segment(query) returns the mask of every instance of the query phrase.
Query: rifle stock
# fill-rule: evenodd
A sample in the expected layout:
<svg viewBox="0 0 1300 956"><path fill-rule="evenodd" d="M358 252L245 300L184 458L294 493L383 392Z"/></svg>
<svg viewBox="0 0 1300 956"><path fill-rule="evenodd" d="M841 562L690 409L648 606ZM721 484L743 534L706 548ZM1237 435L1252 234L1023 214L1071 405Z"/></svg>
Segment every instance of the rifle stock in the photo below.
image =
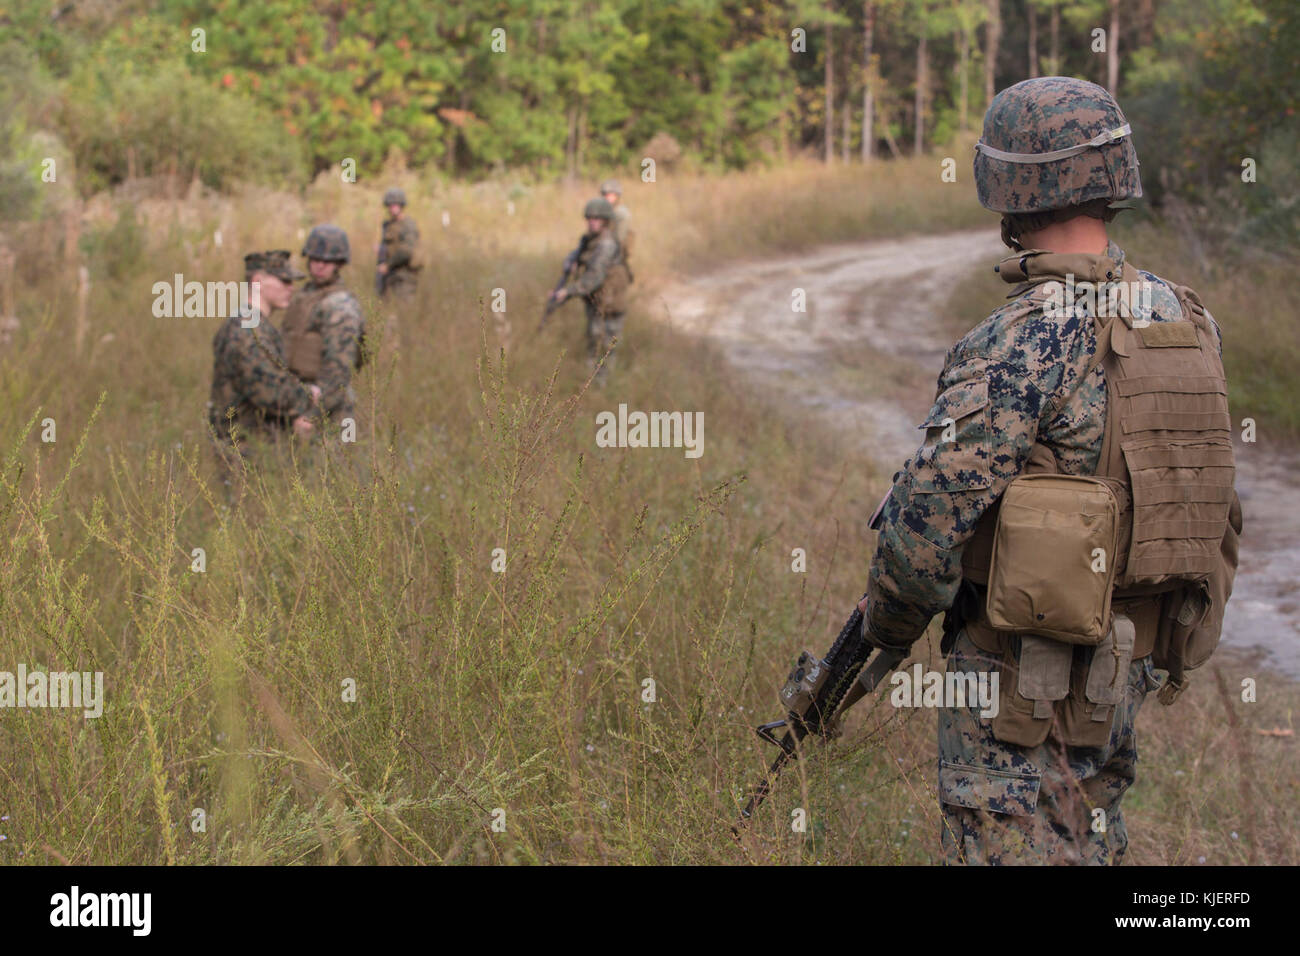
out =
<svg viewBox="0 0 1300 956"><path fill-rule="evenodd" d="M800 655L780 696L787 709L785 718L758 726L756 732L760 738L779 747L780 751L764 777L754 788L732 831L736 837L770 792L784 766L797 755L800 742L809 735L828 738L836 735L838 720L847 709L876 687L906 656L902 652L878 650L863 637L863 614L855 608L826 656L820 659L806 651Z"/></svg>

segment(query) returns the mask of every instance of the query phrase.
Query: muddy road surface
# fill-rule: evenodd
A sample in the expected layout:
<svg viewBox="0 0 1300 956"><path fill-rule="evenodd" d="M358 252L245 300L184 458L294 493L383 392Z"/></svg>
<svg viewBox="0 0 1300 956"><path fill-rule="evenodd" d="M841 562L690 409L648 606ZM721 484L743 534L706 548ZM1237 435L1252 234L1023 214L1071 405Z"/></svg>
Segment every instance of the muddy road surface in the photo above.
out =
<svg viewBox="0 0 1300 956"><path fill-rule="evenodd" d="M796 256L737 264L703 275L678 279L659 290L651 310L659 319L711 342L756 385L804 420L811 418L847 436L890 475L924 439L917 426L929 409L946 352L958 335L953 309L953 285L980 267L990 267L1005 253L994 231L978 231L839 245ZM1263 436L1257 443L1237 445L1238 486L1245 517L1238 576L1225 621L1224 643L1293 678L1300 679L1300 453L1270 446ZM1219 316L1231 310L1210 303Z"/></svg>

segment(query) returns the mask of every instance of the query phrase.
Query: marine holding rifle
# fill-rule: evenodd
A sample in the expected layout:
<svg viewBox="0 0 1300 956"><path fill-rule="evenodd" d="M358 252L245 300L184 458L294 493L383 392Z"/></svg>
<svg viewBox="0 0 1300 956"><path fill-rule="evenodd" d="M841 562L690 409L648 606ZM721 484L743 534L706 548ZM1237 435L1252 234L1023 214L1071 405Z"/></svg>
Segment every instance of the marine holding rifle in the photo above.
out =
<svg viewBox="0 0 1300 956"><path fill-rule="evenodd" d="M612 205L605 198L595 198L586 203L583 213L588 228L576 249L565 262L565 271L558 285L550 294L542 320L543 326L551 312L570 297L581 297L586 305L588 359L598 385L603 385L613 364L615 344L621 333L631 276L623 257L623 252L610 227L614 214Z"/></svg>
<svg viewBox="0 0 1300 956"><path fill-rule="evenodd" d="M1002 239L1014 252L996 268L1016 296L953 346L941 376L924 443L898 476L880 514L878 543L863 604L865 637L878 647L902 651L919 638L933 615L947 610L944 644L950 673L994 669L1001 674L998 714L990 719L968 705L940 709L938 778L944 856L948 862L1118 863L1128 843L1120 802L1137 774L1136 716L1148 692L1171 704L1186 682L1185 672L1203 663L1216 646L1236 566L1241 525L1219 328L1193 291L1134 267L1106 231L1116 205L1143 195L1131 129L1112 95L1095 84L1062 76L1020 82L994 97L976 150L974 174L981 205L1002 215ZM1105 289L1118 282L1144 290L1134 301L1100 295L1055 307L1067 279Z"/></svg>
<svg viewBox="0 0 1300 956"><path fill-rule="evenodd" d="M907 655L935 615L946 611L942 646L950 675L996 674L1000 694L990 714L973 701L945 701L938 713L938 775L944 861L951 863L1119 863L1129 843L1120 802L1137 775L1136 715L1149 691L1170 705L1217 645L1235 573L1242 514L1234 486L1234 460L1219 328L1194 291L1136 268L1106 230L1119 205L1142 195L1132 131L1111 94L1095 84L1063 76L1019 82L993 98L975 151L974 176L981 205L1001 215L1002 238L1013 252L995 268L1014 296L949 350L922 445L900 471L870 525L880 532L864 599L826 658L801 657L782 695L788 716L758 730L783 751L744 811L748 818L803 735L828 735L837 715ZM1063 301L1063 289L1079 291L1075 301Z"/></svg>

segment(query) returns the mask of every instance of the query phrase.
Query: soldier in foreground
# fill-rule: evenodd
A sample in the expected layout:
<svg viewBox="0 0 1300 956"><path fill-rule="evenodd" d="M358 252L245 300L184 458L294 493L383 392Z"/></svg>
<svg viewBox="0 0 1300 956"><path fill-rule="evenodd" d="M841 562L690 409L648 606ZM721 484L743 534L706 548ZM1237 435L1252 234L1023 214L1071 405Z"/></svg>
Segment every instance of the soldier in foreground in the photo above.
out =
<svg viewBox="0 0 1300 956"><path fill-rule="evenodd" d="M249 438L274 442L290 430L308 436L314 429L308 417L314 408L314 394L287 368L281 335L269 319L270 314L289 305L293 281L304 276L291 268L288 250L249 253L245 258L245 281L252 285L248 305L226 319L213 338L214 363L208 415L218 457L229 476L238 470L240 459L249 457Z"/></svg>
<svg viewBox="0 0 1300 956"><path fill-rule="evenodd" d="M1014 252L997 267L1015 297L953 346L939 381L924 444L900 472L872 524L881 532L862 603L864 637L878 648L905 654L938 612L947 611L943 644L950 675L991 671L1001 677L997 716L981 716L979 706L946 706L939 711L939 792L945 860L968 863L1118 863L1129 842L1120 803L1137 772L1136 716L1149 691L1168 705L1216 646L1235 570L1241 511L1233 487L1233 451L1218 327L1192 291L1134 267L1106 232L1117 202L1142 196L1131 130L1114 99L1098 85L1061 76L1025 80L999 94L988 109L973 168L981 205L1002 215L1002 237ZM1061 298L1070 278L1101 290L1094 300ZM1112 309L1105 294L1120 281L1129 286L1131 308Z"/></svg>
<svg viewBox="0 0 1300 956"><path fill-rule="evenodd" d="M626 294L630 279L619 245L609 226L615 212L609 202L601 197L589 201L583 209L588 228L579 245L575 261L571 269L566 268L564 283L551 293L552 302L557 306L573 295L582 297L586 305L589 366L596 372L596 384L603 385L613 364L615 343L621 332L624 315Z"/></svg>
<svg viewBox="0 0 1300 956"><path fill-rule="evenodd" d="M416 291L419 266L416 262L419 234L418 225L404 213L407 202L404 191L393 187L384 194L383 203L391 217L383 223L376 273L376 291L380 296L405 301L412 300Z"/></svg>
<svg viewBox="0 0 1300 956"><path fill-rule="evenodd" d="M357 298L341 283L341 267L351 259L347 234L337 226L325 224L313 227L301 252L308 262L311 279L293 295L282 327L288 368L305 383L318 385L321 391L320 404L322 411L337 423L354 415L355 395L351 386L352 372L363 364L364 319Z"/></svg>

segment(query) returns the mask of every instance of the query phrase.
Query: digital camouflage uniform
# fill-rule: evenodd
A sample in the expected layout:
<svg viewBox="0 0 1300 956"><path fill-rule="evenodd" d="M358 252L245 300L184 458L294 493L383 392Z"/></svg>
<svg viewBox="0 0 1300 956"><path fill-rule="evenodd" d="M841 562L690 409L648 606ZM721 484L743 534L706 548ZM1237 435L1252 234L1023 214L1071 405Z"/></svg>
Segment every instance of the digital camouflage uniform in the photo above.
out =
<svg viewBox="0 0 1300 956"><path fill-rule="evenodd" d="M1093 319L1080 298L1076 317L1045 314L1045 285L1014 289L1013 298L950 349L925 426L926 441L898 475L882 509L877 546L870 571L864 629L873 644L909 648L934 616L954 606L963 577L963 551L978 522L1024 468L1036 443L1053 451L1061 474L1094 475L1102 450L1108 403L1104 367L1087 368L1098 347ZM1134 722L1147 692L1157 687L1149 654L1130 663L1126 693L1115 707L1109 740L1100 748L1064 745L1056 723L1041 746L1025 747L999 741L978 706L940 709L938 727L942 843L945 861L972 863L1118 863L1128 843L1119 801L1134 780L1137 756ZM1066 205L1141 196L1135 155L1127 138L1102 136L1083 150L1042 165L1018 166L1008 159L976 157L976 177L985 207L1008 212L1052 213ZM1103 89L1079 81L1050 77L1019 84L1001 93L990 108L981 144L1001 143L1002 156L1048 153L1094 139L1100 129L1119 129L1124 119ZM960 629L949 652L949 671L987 672L1000 662L975 644L969 627ZM1181 320L1184 312L1169 282L1140 271L1151 290L1149 321L1156 323ZM1125 254L1111 241L1104 256L1071 255L1079 271L1120 277ZM1104 828L1094 827L1096 807L1104 811ZM1102 96L1114 109L1096 108Z"/></svg>
<svg viewBox="0 0 1300 956"><path fill-rule="evenodd" d="M401 218L391 218L385 221L382 228L382 241L380 259L388 268L382 283L382 295L404 300L410 300L416 292L419 266L415 263L420 234L416 223L404 214ZM396 203L406 206L406 196L401 190L393 189L386 193L384 199L385 206Z"/></svg>
<svg viewBox="0 0 1300 956"><path fill-rule="evenodd" d="M600 185L600 194L615 193L619 198L618 202L613 204L613 216L610 222L610 227L616 240L622 250L625 263L630 259L632 236L630 222L631 218L630 211L622 199L622 191L621 186L617 180L608 180Z"/></svg>
<svg viewBox="0 0 1300 956"><path fill-rule="evenodd" d="M608 225L597 234L588 234L574 265L572 274L565 287L569 296L581 296L586 304L588 357L593 369L608 348L609 352L596 374L598 381L603 382L613 365L615 340L620 337L624 318L625 300L630 277L617 242ZM609 203L601 199L591 201L585 210L589 218L604 218L608 224L612 212ZM589 215L595 211L601 215Z"/></svg>
<svg viewBox="0 0 1300 956"><path fill-rule="evenodd" d="M234 467L239 455L248 456L250 439L257 441L275 441L286 434L295 418L312 413L313 405L310 394L303 384L287 367L281 334L262 312L256 325L243 327L251 315L241 310L224 321L213 338L214 360L208 419L214 435L218 457L227 467ZM266 271L288 281L302 276L288 268L288 251L250 254L246 259L248 273Z"/></svg>
<svg viewBox="0 0 1300 956"><path fill-rule="evenodd" d="M320 409L336 422L355 415L355 394L351 386L352 371L360 368L363 360L364 318L359 302L341 281L341 273L337 272L329 283L309 281L295 293L282 323L288 367L304 382L317 384L321 389ZM346 263L350 254L346 234L335 226L317 226L310 235L302 253L309 258Z"/></svg>
<svg viewBox="0 0 1300 956"><path fill-rule="evenodd" d="M621 201L615 208L611 226L615 238L626 253L628 250L629 240L631 233L630 221L631 217L629 210Z"/></svg>

